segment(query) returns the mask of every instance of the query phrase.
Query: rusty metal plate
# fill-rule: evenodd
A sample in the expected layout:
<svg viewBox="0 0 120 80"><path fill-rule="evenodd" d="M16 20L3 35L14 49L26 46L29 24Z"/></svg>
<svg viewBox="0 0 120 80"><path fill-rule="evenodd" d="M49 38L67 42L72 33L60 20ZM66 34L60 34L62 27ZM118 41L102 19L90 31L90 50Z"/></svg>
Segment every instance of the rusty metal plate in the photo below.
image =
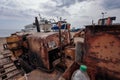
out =
<svg viewBox="0 0 120 80"><path fill-rule="evenodd" d="M12 44L7 44L7 48L10 49L15 49L20 47L21 46L17 43L10 43Z"/></svg>
<svg viewBox="0 0 120 80"><path fill-rule="evenodd" d="M20 41L20 38L16 35L12 36L6 38L7 43L17 42Z"/></svg>
<svg viewBox="0 0 120 80"><path fill-rule="evenodd" d="M13 50L13 53L15 57L18 57L23 54L23 50L21 49L15 49L17 50Z"/></svg>
<svg viewBox="0 0 120 80"><path fill-rule="evenodd" d="M75 47L73 46L69 46L65 48L64 53L65 51L65 56L73 60L75 60Z"/></svg>
<svg viewBox="0 0 120 80"><path fill-rule="evenodd" d="M120 26L116 25L110 26L87 26L86 29L85 46L85 52L86 54L84 59L87 65L92 68L92 69L96 71L96 73L100 71L100 69L102 73L105 73L109 75L109 76L111 75L112 77L119 78L120 80Z"/></svg>

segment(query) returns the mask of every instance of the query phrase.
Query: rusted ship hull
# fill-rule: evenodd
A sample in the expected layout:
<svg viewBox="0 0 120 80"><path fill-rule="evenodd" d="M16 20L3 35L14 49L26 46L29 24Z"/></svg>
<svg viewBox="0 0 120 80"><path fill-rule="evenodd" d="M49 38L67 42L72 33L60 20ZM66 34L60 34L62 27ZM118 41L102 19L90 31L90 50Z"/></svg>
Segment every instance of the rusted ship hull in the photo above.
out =
<svg viewBox="0 0 120 80"><path fill-rule="evenodd" d="M87 66L88 66L88 70L92 79L93 80L95 79L95 75L97 77L102 77L102 79L113 80L117 80L117 79L119 80L120 78L120 25L101 26L97 25L99 26L86 26L85 41L85 51L84 60Z"/></svg>

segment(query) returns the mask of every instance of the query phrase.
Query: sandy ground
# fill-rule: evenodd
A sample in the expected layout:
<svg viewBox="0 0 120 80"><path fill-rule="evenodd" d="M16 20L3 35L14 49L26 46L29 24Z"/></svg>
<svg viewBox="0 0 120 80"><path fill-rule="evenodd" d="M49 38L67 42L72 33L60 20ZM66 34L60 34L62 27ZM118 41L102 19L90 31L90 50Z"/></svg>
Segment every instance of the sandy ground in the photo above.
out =
<svg viewBox="0 0 120 80"><path fill-rule="evenodd" d="M34 80L32 79L37 80L58 80L58 78L63 74L58 71L56 71L56 70L51 73L47 73L42 71L38 69L35 70L30 73L26 75L28 76L26 76L22 77L17 80L27 80L25 79L30 80Z"/></svg>
<svg viewBox="0 0 120 80"><path fill-rule="evenodd" d="M38 69L34 70L25 76L22 77L16 80L61 80L60 77L61 77L63 73L55 69L53 72L49 73L39 70L41 69ZM67 67L70 67L72 65L73 61L71 60L66 59L66 61L65 59Z"/></svg>

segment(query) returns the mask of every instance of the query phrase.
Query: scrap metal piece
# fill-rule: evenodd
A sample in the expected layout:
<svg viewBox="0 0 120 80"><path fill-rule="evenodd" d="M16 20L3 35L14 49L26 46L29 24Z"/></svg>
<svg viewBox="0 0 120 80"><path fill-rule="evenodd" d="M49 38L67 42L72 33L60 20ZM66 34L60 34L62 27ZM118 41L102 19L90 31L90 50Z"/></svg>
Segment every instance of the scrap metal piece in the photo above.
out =
<svg viewBox="0 0 120 80"><path fill-rule="evenodd" d="M104 26L106 25L102 26L99 25L95 26L86 26L85 45L85 55L84 60L87 66L88 66L88 70L89 72L93 72L95 73L90 73L90 75L95 77L96 74L102 75L105 74L107 75L107 80L110 77L115 79L117 79L115 80L120 79L120 25L116 25Z"/></svg>
<svg viewBox="0 0 120 80"><path fill-rule="evenodd" d="M59 49L60 47L59 36L58 32L50 32L46 33L36 33L32 35L29 35L27 38L29 46L29 51L32 53L29 55L35 54L36 54L36 55L38 58L34 60L31 61L38 61L38 63L36 63L36 65L38 64L37 68L38 67L44 67L46 69L51 70L53 67L53 61L54 61L59 58L60 58L59 54L57 53L61 50ZM61 36L62 44L61 46L63 47L67 45L68 43L69 45L68 33L66 32L61 32ZM32 59L32 56L31 57ZM38 60L39 58L39 61Z"/></svg>
<svg viewBox="0 0 120 80"><path fill-rule="evenodd" d="M69 46L65 48L64 53L65 51L65 56L71 59L71 60L75 60L75 50L74 46Z"/></svg>

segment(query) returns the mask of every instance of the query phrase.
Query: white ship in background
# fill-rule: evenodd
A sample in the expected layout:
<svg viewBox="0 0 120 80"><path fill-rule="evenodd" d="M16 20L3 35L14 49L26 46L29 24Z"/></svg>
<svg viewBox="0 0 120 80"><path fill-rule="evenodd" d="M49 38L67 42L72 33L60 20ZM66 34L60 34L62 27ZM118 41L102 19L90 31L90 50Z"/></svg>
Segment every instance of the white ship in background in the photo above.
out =
<svg viewBox="0 0 120 80"><path fill-rule="evenodd" d="M39 24L40 32L47 32L51 31L52 25L51 21L48 21L48 20L44 18L40 18ZM23 28L22 31L27 32L32 32L30 31L34 32L37 32L37 26L35 25L33 24L35 23L24 26L24 30Z"/></svg>
<svg viewBox="0 0 120 80"><path fill-rule="evenodd" d="M44 18L42 18L39 14L40 20L38 20L38 25L39 23L38 27L39 25L40 32L45 32L58 31L57 23L58 21L53 20L55 19L50 19L48 20ZM37 32L37 26L35 24L37 23L34 23L24 26L24 29L21 30L24 32ZM66 25L68 24L66 20L67 19L63 19L63 21L61 17L60 16L60 20L62 24L61 30L62 29L66 29ZM36 18L37 18L37 17L36 16ZM35 18L35 20L36 20L36 19Z"/></svg>

